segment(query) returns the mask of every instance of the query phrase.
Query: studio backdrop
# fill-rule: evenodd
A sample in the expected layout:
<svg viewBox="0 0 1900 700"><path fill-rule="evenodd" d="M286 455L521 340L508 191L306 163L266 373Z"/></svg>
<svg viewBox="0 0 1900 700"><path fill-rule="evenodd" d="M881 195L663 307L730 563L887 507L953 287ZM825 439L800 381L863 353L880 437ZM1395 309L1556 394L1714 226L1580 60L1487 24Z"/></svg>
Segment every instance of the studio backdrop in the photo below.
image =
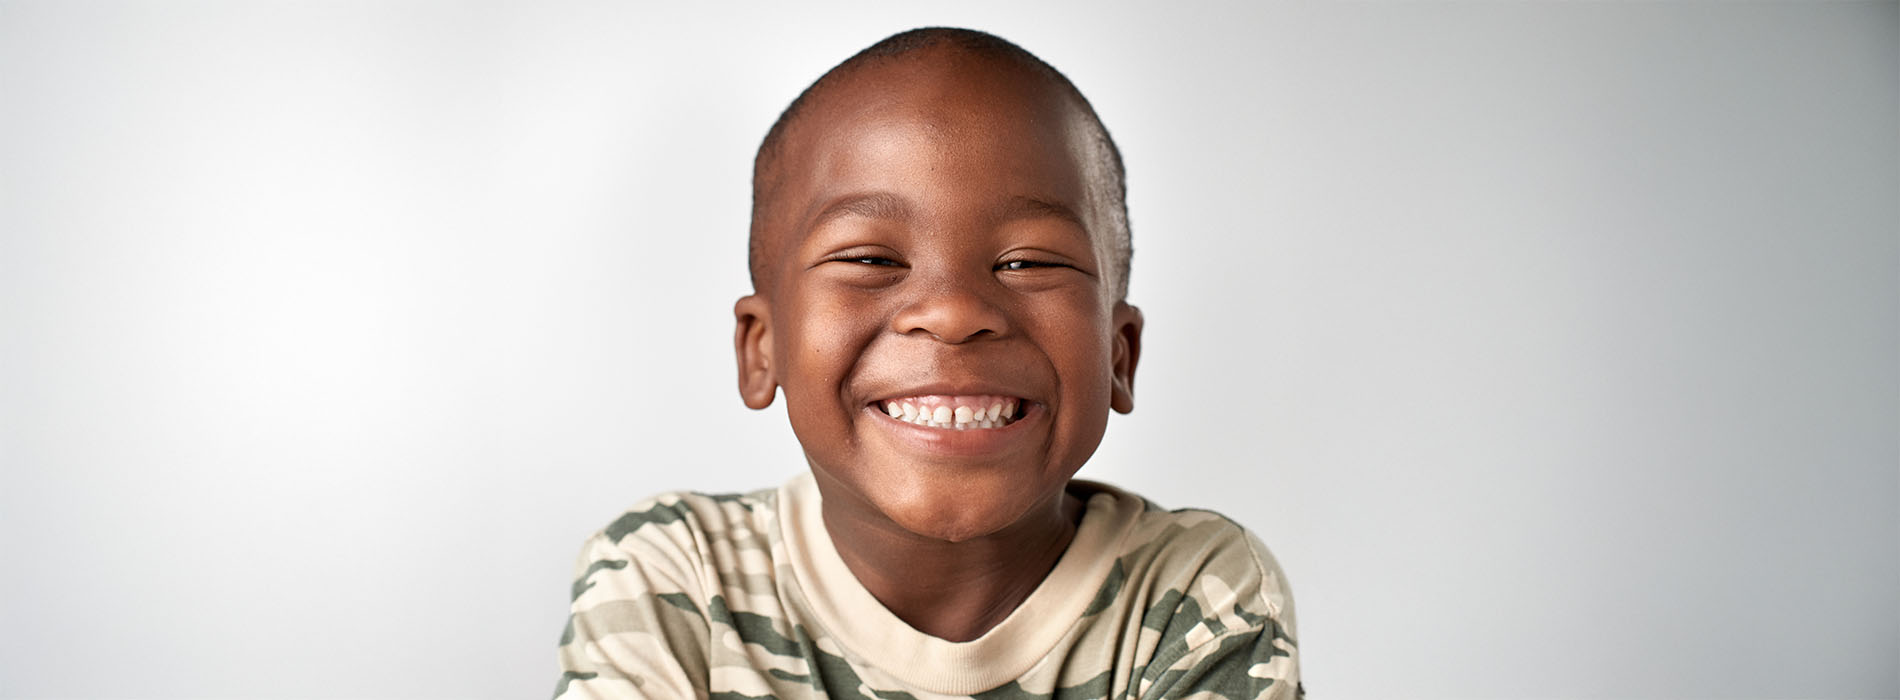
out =
<svg viewBox="0 0 1900 700"><path fill-rule="evenodd" d="M1116 417L1082 477L1124 485L1168 507L1211 507L1257 531L1290 574L1307 689L1317 698L1900 697L1900 5L1890 2L827 3L39 2L0 0L0 698L520 698L550 693L574 558L584 538L640 499L677 488L723 493L777 485L806 468L781 407L749 412L735 392L731 303L749 290L745 265L751 156L775 116L813 77L878 38L919 25L970 26L1014 40L1064 71L1091 99L1125 155L1135 253L1130 298L1148 318L1134 413Z"/></svg>

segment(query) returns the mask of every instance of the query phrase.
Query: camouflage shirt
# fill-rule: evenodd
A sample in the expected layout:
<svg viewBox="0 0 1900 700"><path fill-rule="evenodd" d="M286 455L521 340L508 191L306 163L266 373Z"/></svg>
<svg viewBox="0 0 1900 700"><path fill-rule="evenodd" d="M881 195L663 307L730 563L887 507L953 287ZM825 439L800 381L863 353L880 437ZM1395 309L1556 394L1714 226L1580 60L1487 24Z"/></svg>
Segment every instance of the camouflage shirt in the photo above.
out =
<svg viewBox="0 0 1900 700"><path fill-rule="evenodd" d="M1087 503L1076 536L1046 580L1005 620L976 640L952 643L914 630L877 602L847 569L823 528L817 489L808 473L780 488L741 495L668 494L638 505L586 542L577 566L570 617L561 641L557 698L725 698L920 700L930 698L1153 698L1240 699L1301 697L1292 599L1276 560L1254 536L1218 514L1193 510L1170 511L1107 485L1075 480L1069 488Z"/></svg>

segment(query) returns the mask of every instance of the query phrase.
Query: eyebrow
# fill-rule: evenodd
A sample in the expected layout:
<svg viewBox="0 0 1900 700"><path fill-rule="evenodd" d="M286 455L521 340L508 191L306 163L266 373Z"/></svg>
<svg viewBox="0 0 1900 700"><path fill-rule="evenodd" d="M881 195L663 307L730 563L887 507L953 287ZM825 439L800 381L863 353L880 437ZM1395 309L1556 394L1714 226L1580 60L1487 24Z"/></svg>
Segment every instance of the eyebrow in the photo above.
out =
<svg viewBox="0 0 1900 700"><path fill-rule="evenodd" d="M825 206L811 219L807 229L813 229L833 219L845 216L856 216L865 218L904 221L910 218L911 210L909 204L898 196L884 192L872 192L845 196Z"/></svg>
<svg viewBox="0 0 1900 700"><path fill-rule="evenodd" d="M1086 230L1087 226L1072 208L1064 204L1026 196L1016 196L1003 208L999 220L1006 221L1019 219L1052 217L1064 220Z"/></svg>

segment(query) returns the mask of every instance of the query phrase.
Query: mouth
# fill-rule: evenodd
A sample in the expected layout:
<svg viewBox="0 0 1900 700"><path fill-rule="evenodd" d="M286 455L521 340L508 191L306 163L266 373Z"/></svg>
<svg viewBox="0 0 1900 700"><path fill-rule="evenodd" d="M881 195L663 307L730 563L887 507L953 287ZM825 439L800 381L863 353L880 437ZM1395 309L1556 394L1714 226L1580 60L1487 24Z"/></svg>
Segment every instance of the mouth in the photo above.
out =
<svg viewBox="0 0 1900 700"><path fill-rule="evenodd" d="M949 430L987 430L1003 428L1022 418L1026 411L1026 402L1016 397L993 395L943 395L931 394L884 399L873 403L874 407L895 420L922 427Z"/></svg>

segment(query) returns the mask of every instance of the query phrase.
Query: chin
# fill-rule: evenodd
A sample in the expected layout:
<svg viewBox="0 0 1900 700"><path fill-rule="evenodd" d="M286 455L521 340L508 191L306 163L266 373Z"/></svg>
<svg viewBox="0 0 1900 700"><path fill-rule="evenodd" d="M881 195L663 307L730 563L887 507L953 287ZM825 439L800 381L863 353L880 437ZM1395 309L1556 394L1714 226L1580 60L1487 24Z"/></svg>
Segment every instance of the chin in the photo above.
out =
<svg viewBox="0 0 1900 700"><path fill-rule="evenodd" d="M953 496L928 499L924 502L896 503L881 509L888 518L904 529L920 536L954 543L958 543L994 534L1007 528L1021 519L1032 504L990 497L979 490L961 490Z"/></svg>

